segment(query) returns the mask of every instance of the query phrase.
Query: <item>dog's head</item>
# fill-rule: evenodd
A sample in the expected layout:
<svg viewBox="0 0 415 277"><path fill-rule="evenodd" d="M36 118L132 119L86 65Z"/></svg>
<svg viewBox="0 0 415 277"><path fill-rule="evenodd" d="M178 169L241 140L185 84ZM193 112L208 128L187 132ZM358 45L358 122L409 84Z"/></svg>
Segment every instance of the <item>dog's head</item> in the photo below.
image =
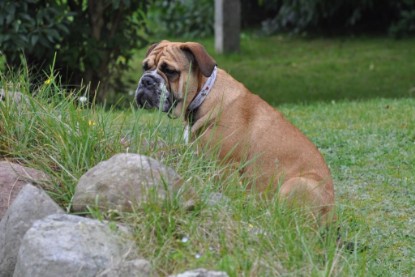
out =
<svg viewBox="0 0 415 277"><path fill-rule="evenodd" d="M211 75L215 67L216 63L208 54L202 45L198 43L192 42L181 43L177 42L162 41L152 45L148 50L142 65L144 72L139 82L135 97L137 103L140 107L149 109L153 108L157 108L165 112L171 113L177 117L184 111L200 89L207 77Z"/></svg>

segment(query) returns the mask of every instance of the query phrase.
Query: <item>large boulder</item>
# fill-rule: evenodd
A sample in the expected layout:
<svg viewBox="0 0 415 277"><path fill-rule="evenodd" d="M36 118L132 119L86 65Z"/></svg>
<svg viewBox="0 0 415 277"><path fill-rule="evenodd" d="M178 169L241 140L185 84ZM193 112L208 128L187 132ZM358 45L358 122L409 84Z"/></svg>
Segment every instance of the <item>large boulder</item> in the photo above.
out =
<svg viewBox="0 0 415 277"><path fill-rule="evenodd" d="M20 248L13 277L40 277L105 276L116 276L117 273L121 273L125 276L150 276L150 264L144 260L137 260L137 250L133 241L128 239L129 234L122 229L112 226L112 228L97 220L71 215L52 215L35 222L25 235Z"/></svg>
<svg viewBox="0 0 415 277"><path fill-rule="evenodd" d="M17 164L6 161L0 161L0 220L4 215L9 206L11 205L23 186L30 182L31 183L36 183L38 184L49 181L49 177L44 173L38 170L30 168Z"/></svg>
<svg viewBox="0 0 415 277"><path fill-rule="evenodd" d="M149 191L153 191L159 197L164 198L169 194L174 192L181 182L180 176L172 169L167 167L155 160L149 157L137 154L118 154L105 161L101 162L86 172L80 179L77 185L73 201L73 211L83 211L87 209L87 206L97 206L102 210L107 210L130 211L134 205L139 205L142 201L146 201Z"/></svg>
<svg viewBox="0 0 415 277"><path fill-rule="evenodd" d="M15 267L18 251L21 244L21 241L26 232L32 225L35 221L43 218L49 215L59 213L63 213L63 211L44 191L29 184L27 184L22 189L13 203L9 208L0 223L0 276L12 276Z"/></svg>

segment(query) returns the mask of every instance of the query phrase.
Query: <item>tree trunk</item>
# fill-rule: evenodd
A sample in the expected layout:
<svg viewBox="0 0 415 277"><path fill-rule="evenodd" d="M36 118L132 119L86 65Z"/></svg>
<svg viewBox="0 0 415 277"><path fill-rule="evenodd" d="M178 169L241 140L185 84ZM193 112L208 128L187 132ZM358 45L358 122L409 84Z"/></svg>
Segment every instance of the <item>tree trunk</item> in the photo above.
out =
<svg viewBox="0 0 415 277"><path fill-rule="evenodd" d="M238 52L240 49L240 31L241 11L241 7L240 0L215 0L215 46L216 52L221 53L227 53Z"/></svg>

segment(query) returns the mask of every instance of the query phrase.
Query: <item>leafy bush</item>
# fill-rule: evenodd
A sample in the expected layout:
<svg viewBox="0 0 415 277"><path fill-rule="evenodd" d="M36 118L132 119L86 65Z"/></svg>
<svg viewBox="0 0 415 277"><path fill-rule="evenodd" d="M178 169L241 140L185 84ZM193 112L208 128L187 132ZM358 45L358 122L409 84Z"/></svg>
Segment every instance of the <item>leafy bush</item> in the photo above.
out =
<svg viewBox="0 0 415 277"><path fill-rule="evenodd" d="M83 84L90 86L90 92L97 92L97 99L102 101L107 98L107 94L114 83L119 83L120 72L128 67L128 62L132 55L131 51L143 46L146 42L146 34L144 30L144 17L145 1L114 0L96 1L81 1L71 0L65 1L27 0L17 1L5 0L0 2L0 48L5 56L8 65L12 68L19 68L26 59L29 68L39 71L48 71L50 64L54 63L55 68L59 71L63 84L79 86Z"/></svg>
<svg viewBox="0 0 415 277"><path fill-rule="evenodd" d="M337 34L350 31L379 32L385 32L389 30L394 34L406 34L413 33L414 25L415 2L408 0L391 1L383 0L340 0L336 1L320 0L263 0L262 3L265 9L272 7L277 9L276 15L262 23L262 29L267 34L286 31L294 33L313 32L320 31L320 32Z"/></svg>
<svg viewBox="0 0 415 277"><path fill-rule="evenodd" d="M49 5L40 6L34 1L2 1L0 4L0 25L1 29L0 42L1 48L7 58L7 62L12 65L20 63L20 55L24 52L29 57L35 56L53 58L53 52L48 49L53 49L55 45L61 43L65 35L69 34L70 19L73 15L67 12L63 6L53 2Z"/></svg>
<svg viewBox="0 0 415 277"><path fill-rule="evenodd" d="M390 34L395 37L398 38L405 36L412 35L410 34L415 34L415 8L412 10L406 11L402 11L400 17L399 21L398 21L392 25L389 29Z"/></svg>
<svg viewBox="0 0 415 277"><path fill-rule="evenodd" d="M148 12L148 19L149 29L155 34L161 36L175 36L188 38L205 37L213 34L214 18L214 0L202 0L198 1L188 0L174 1L169 0L165 1L154 1L150 6Z"/></svg>

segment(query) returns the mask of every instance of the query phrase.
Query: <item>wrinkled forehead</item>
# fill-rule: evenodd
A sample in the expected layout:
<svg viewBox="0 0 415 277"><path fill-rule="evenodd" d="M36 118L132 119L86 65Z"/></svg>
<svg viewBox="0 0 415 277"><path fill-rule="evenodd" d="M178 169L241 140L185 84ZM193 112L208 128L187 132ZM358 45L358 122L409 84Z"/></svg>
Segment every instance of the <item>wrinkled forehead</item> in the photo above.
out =
<svg viewBox="0 0 415 277"><path fill-rule="evenodd" d="M189 63L190 59L189 55L180 48L181 43L173 43L161 43L155 47L143 61L143 64L147 63L149 67L157 66L165 63L169 65L174 65L183 67L187 67Z"/></svg>

